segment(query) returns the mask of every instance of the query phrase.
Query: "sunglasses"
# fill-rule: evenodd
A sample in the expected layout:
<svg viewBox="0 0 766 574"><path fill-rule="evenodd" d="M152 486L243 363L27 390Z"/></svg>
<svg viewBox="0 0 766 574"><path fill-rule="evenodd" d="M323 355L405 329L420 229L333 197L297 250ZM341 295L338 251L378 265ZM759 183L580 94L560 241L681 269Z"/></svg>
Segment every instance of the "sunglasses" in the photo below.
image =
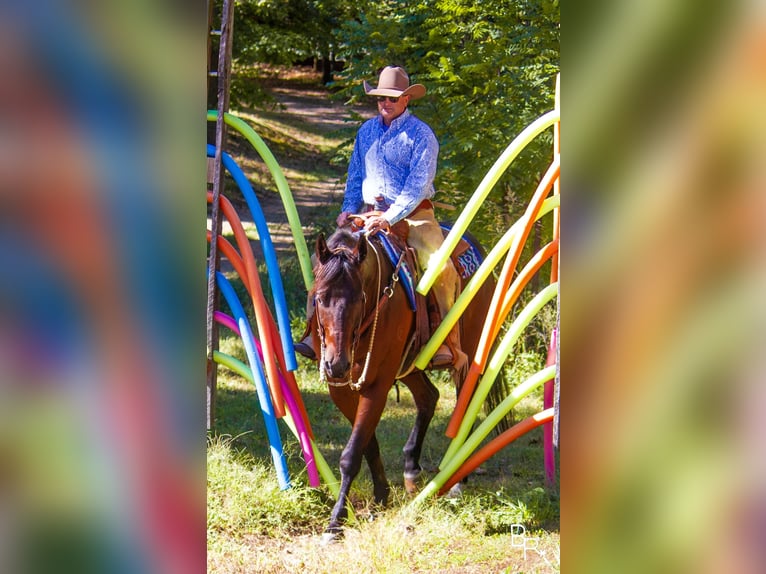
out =
<svg viewBox="0 0 766 574"><path fill-rule="evenodd" d="M392 103L396 103L399 101L400 97L381 96L377 96L376 98L377 102L384 102L387 100Z"/></svg>

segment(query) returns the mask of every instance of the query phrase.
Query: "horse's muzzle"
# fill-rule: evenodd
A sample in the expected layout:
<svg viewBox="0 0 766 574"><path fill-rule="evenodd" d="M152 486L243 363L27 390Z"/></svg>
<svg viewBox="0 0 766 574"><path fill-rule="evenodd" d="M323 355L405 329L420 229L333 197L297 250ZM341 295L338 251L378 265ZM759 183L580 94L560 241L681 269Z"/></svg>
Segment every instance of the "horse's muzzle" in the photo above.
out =
<svg viewBox="0 0 766 574"><path fill-rule="evenodd" d="M351 364L348 359L342 358L338 358L332 361L328 360L323 361L322 368L324 369L325 375L328 381L337 382L346 382L350 379Z"/></svg>

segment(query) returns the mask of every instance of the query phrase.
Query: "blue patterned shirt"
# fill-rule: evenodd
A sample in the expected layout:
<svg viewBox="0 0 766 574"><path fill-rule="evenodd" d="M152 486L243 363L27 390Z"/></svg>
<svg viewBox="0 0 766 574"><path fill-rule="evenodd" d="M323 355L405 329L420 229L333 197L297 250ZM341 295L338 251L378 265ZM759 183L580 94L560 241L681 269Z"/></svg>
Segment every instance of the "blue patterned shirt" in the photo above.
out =
<svg viewBox="0 0 766 574"><path fill-rule="evenodd" d="M384 211L384 216L392 225L411 213L420 202L433 196L435 192L433 181L437 167L438 142L431 128L424 122L413 115L407 109L387 127L379 116L366 121L359 130L350 162L342 212L359 213L365 203Z"/></svg>

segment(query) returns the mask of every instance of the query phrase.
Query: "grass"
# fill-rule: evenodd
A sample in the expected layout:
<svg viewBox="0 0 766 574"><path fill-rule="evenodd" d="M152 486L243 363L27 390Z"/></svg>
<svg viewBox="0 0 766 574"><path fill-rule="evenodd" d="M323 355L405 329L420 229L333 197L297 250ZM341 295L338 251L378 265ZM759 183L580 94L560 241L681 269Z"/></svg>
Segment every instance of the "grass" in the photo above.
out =
<svg viewBox="0 0 766 574"><path fill-rule="evenodd" d="M399 403L393 390L377 433L392 490L390 505L385 511L371 508L371 481L366 465L352 488L353 518L342 541L327 548L319 546L320 536L327 524L333 500L327 488L310 489L297 442L283 425L281 429L293 487L279 491L253 385L222 369L219 375L218 428L208 442L208 571L222 573L253 572L382 572L558 572L558 535L559 509L557 492L544 489L540 429L512 444L484 465L484 474L471 476L461 498L431 499L415 513L403 488L401 450L414 417L414 405L406 387L401 390ZM349 425L336 410L309 363L302 363L297 375L316 436L317 445L336 475L339 456L349 434ZM442 395L421 459L429 479L434 475L448 440L443 434L455 399L451 383L442 377L433 377ZM236 356L244 356L239 340L223 339L222 350ZM524 558L523 537L512 537L520 525L524 526L528 548Z"/></svg>
<svg viewBox="0 0 766 574"><path fill-rule="evenodd" d="M542 455L542 432L539 428L518 440L481 466L484 472L470 476L462 497L430 499L415 513L403 488L401 451L414 420L415 408L408 390L402 386L399 399L393 389L377 432L392 492L388 509L372 509L372 484L366 464L352 487L351 498L355 513L341 542L323 548L317 543L327 524L334 500L325 487L309 488L299 445L285 425L279 424L292 485L289 490L279 491L254 385L221 367L219 371L215 431L208 436L208 511L207 515L208 571L217 573L286 572L330 573L343 572L549 573L559 571L559 491L545 489ZM253 114L254 120L289 175L291 188L336 176L329 164L334 133L322 140L316 130L273 112ZM311 362L301 360L296 376L314 429L317 446L337 476L339 458L351 428L335 407ZM421 455L425 481L433 477L450 440L443 434L455 403L454 387L442 373L431 376L442 394ZM306 296L296 256L280 253L279 260L295 339L302 331ZM327 209L333 198L302 209L301 218L311 223L306 234L310 246L317 232L331 228L337 208ZM544 358L523 348L509 365L505 375L511 387L542 366ZM516 421L542 409L542 391L525 398L515 409ZM256 185L260 197L269 187L252 158L237 158ZM221 329L220 350L245 361L242 342ZM240 280L229 276L248 313L253 314Z"/></svg>

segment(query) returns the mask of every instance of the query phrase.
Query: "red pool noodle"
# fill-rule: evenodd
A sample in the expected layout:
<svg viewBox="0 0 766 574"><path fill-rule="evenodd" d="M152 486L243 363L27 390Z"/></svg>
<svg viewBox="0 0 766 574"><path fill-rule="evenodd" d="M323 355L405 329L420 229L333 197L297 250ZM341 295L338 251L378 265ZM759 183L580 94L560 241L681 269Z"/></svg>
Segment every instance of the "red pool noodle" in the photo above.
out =
<svg viewBox="0 0 766 574"><path fill-rule="evenodd" d="M557 254L559 246L557 241L552 241L534 255L530 260L514 282L504 298L499 316L499 320L492 335L492 341L497 337L501 326L524 288L546 261Z"/></svg>
<svg viewBox="0 0 766 574"><path fill-rule="evenodd" d="M438 495L442 495L449 491L449 489L472 472L482 463L494 455L500 450L529 431L553 419L553 408L543 411L518 423L488 443L469 457L450 479L449 478L438 492Z"/></svg>
<svg viewBox="0 0 766 574"><path fill-rule="evenodd" d="M492 341L491 334L495 329L498 318L502 296L508 289L515 269L521 254L522 248L530 232L535 221L535 217L553 184L560 174L560 161L557 157L550 165L537 188L524 214L520 219L524 224L523 229L515 237L507 255L505 263L500 275L488 312L488 318L479 343L474 361L480 364L482 372L487 361Z"/></svg>
<svg viewBox="0 0 766 574"><path fill-rule="evenodd" d="M453 438L461 422L474 391L479 374L484 371L489 355L491 345L494 340L492 334L499 331L501 321L499 319L501 304L504 294L508 289L523 246L535 221L535 217L548 193L560 174L560 160L557 156L549 167L537 188L525 212L520 221L524 221L523 231L516 235L507 255L506 260L491 301L484 326L474 358L459 394L455 409L445 434Z"/></svg>
<svg viewBox="0 0 766 574"><path fill-rule="evenodd" d="M244 264L241 258L236 250L227 239L219 235L217 245L218 245L218 249L231 263L249 294L250 289ZM209 229L207 233L208 241L209 243L211 240L212 233Z"/></svg>
<svg viewBox="0 0 766 574"><path fill-rule="evenodd" d="M314 435L304 402L293 373L287 369L280 338L273 317L269 314L270 321L268 321L272 339L276 347L276 355L281 371L286 383L290 389L297 405L301 416L305 424L309 436L313 439ZM218 243L220 251L225 255L237 272L242 280L249 294L250 290L243 261L235 249L227 239L223 237L219 237ZM208 242L212 233L208 230ZM237 327L235 332L239 332Z"/></svg>
<svg viewBox="0 0 766 574"><path fill-rule="evenodd" d="M248 280L251 288L249 292L256 316L256 321L263 350L263 361L268 374L267 378L277 419L282 418L285 413L284 399L279 382L279 372L275 356L274 344L268 324L269 320L273 320L262 290L254 256L240 219L233 206L226 197L221 196L221 207L233 230L243 258L247 272Z"/></svg>
<svg viewBox="0 0 766 574"><path fill-rule="evenodd" d="M271 393L276 417L281 419L285 414L283 398L279 382L279 373L275 357L273 343L267 324L270 312L266 303L261 287L254 256L240 219L231 203L225 196L220 196L220 208L231 226L244 261L249 284L251 288L250 294L256 317L256 323L259 333L259 337L264 348L264 362L268 385ZM208 202L212 202L212 193L208 192Z"/></svg>

